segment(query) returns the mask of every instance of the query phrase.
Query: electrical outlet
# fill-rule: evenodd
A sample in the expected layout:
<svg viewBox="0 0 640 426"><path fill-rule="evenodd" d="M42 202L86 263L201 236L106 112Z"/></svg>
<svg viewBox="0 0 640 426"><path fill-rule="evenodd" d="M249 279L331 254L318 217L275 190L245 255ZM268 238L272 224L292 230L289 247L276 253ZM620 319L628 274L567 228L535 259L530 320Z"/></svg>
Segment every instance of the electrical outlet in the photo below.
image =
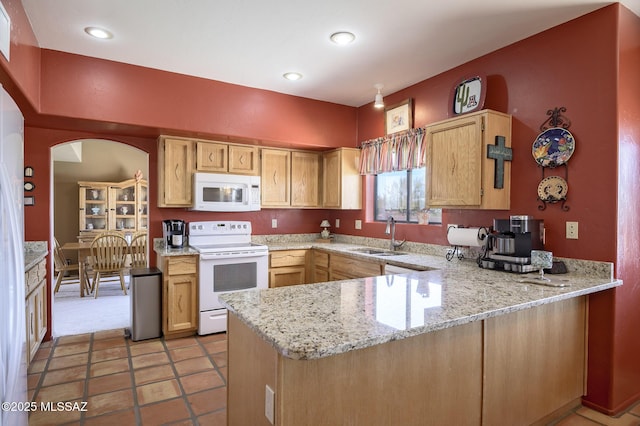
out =
<svg viewBox="0 0 640 426"><path fill-rule="evenodd" d="M275 410L274 397L274 391L268 386L270 385L265 385L265 415L268 420L271 424L274 424L274 414Z"/></svg>
<svg viewBox="0 0 640 426"><path fill-rule="evenodd" d="M278 227L278 223L277 219L273 218L275 219L272 219L272 228L276 228Z"/></svg>
<svg viewBox="0 0 640 426"><path fill-rule="evenodd" d="M360 220L355 220L355 229L357 230L361 230L362 228L362 221Z"/></svg>
<svg viewBox="0 0 640 426"><path fill-rule="evenodd" d="M566 238L569 239L578 239L578 222L566 222Z"/></svg>
<svg viewBox="0 0 640 426"><path fill-rule="evenodd" d="M335 228L339 228L340 226L340 219L335 219Z"/></svg>

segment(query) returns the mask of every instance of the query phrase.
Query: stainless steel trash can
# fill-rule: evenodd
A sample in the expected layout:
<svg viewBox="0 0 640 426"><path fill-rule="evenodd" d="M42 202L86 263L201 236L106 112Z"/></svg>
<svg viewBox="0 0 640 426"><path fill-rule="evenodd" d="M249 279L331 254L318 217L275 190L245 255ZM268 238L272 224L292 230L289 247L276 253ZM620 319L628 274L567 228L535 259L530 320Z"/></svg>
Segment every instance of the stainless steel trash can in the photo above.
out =
<svg viewBox="0 0 640 426"><path fill-rule="evenodd" d="M130 272L130 301L131 327L130 331L131 339L135 341L161 337L162 283L162 272L157 268L133 268Z"/></svg>

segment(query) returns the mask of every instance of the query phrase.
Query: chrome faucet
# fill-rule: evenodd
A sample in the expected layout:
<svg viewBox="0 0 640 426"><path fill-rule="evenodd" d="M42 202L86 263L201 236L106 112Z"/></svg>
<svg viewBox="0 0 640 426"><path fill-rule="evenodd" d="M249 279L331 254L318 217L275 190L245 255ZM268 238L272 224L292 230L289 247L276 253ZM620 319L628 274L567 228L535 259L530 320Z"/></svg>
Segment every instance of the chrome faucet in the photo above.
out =
<svg viewBox="0 0 640 426"><path fill-rule="evenodd" d="M390 246L390 250L394 251L405 243L406 239L399 242L395 240L395 224L396 222L393 216L389 216L386 227L385 234L389 235L390 234L391 235Z"/></svg>

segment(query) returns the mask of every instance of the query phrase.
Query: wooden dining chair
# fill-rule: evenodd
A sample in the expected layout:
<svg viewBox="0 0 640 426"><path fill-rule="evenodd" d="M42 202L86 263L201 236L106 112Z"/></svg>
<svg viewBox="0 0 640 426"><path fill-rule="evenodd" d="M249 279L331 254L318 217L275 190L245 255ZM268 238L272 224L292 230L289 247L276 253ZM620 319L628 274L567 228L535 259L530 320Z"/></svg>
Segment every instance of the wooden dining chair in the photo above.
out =
<svg viewBox="0 0 640 426"><path fill-rule="evenodd" d="M54 248L53 252L54 260L54 271L56 275L56 281L54 289L54 294L58 292L61 285L74 284L79 284L80 288L80 296L83 297L85 293L89 295L90 287L88 277L85 269L84 277L80 277L79 269L79 264L68 264L62 248L57 239L54 236ZM64 277L68 273L74 273L75 272L76 276Z"/></svg>
<svg viewBox="0 0 640 426"><path fill-rule="evenodd" d="M94 297L97 298L98 294L101 276L117 274L119 276L121 287L125 295L127 294L124 277L124 273L126 258L129 250L127 241L122 235L115 233L105 233L99 235L92 241L90 250L91 254L94 277L92 288L94 292Z"/></svg>
<svg viewBox="0 0 640 426"><path fill-rule="evenodd" d="M147 232L139 232L134 234L130 243L129 247L129 251L131 258L131 268L144 268L148 267L147 248Z"/></svg>

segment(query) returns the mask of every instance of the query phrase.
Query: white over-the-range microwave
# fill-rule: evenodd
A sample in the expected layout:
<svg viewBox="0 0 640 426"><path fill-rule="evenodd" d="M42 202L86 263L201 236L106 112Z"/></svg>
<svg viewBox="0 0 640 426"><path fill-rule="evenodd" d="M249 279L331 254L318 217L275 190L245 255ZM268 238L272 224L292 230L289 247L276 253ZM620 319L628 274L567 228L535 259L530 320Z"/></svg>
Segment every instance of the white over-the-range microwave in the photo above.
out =
<svg viewBox="0 0 640 426"><path fill-rule="evenodd" d="M256 211L260 210L260 176L255 176L209 173L194 173L193 177L194 199L192 210L199 211L227 212Z"/></svg>

